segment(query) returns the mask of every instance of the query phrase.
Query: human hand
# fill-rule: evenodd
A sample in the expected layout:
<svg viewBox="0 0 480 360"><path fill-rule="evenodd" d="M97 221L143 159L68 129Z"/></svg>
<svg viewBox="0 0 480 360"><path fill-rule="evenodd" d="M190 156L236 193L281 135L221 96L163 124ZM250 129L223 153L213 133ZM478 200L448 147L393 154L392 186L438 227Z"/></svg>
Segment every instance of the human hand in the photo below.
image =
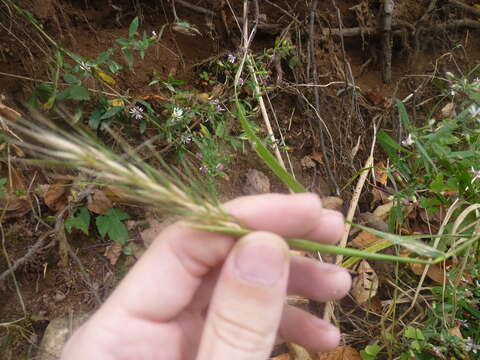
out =
<svg viewBox="0 0 480 360"><path fill-rule="evenodd" d="M336 327L297 308L285 304L285 294L295 294L319 301L335 300L344 296L350 288L351 280L347 271L336 266L289 254L287 245L280 237L294 237L329 243L336 243L344 230L342 214L322 208L319 198L312 194L285 195L268 194L235 199L225 204L223 208L254 232L238 240L228 236L194 229L181 222L174 224L162 232L105 303L68 341L62 353L62 360L92 359L111 360L133 359L137 360L164 359L191 360L237 360L242 359L263 360L268 358L277 336L286 341L296 343L315 351L332 349L338 345L340 335Z"/></svg>

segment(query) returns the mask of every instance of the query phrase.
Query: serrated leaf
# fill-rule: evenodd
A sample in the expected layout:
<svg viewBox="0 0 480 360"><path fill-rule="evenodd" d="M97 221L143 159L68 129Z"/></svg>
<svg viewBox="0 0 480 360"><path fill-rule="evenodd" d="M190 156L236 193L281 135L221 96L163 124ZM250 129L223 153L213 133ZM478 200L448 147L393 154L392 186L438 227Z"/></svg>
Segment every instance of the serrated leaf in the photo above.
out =
<svg viewBox="0 0 480 360"><path fill-rule="evenodd" d="M109 209L105 215L98 216L96 219L96 225L99 232L102 237L108 236L111 240L119 243L124 244L128 238L128 231L125 225L122 221L128 219L129 219L129 215L121 210L117 209Z"/></svg>
<svg viewBox="0 0 480 360"><path fill-rule="evenodd" d="M82 206L78 208L77 212L77 216L68 218L65 222L65 227L68 233L71 233L72 229L76 228L77 229L81 230L84 234L88 235L89 231L88 230L90 223L90 213L87 208Z"/></svg>

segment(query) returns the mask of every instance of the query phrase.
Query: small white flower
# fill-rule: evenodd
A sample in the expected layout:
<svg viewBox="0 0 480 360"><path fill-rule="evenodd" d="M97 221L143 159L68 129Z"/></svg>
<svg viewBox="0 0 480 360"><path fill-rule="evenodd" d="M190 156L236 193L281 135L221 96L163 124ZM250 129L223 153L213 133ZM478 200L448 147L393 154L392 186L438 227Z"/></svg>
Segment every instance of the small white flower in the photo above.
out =
<svg viewBox="0 0 480 360"><path fill-rule="evenodd" d="M471 170L471 171L474 176L471 182L472 183L479 179L480 179L480 170L473 169L475 168L472 165Z"/></svg>
<svg viewBox="0 0 480 360"><path fill-rule="evenodd" d="M480 114L480 107L475 104L471 104L468 108L468 110L471 116L475 118Z"/></svg>
<svg viewBox="0 0 480 360"><path fill-rule="evenodd" d="M184 144L188 144L192 141L192 137L190 136L185 136L187 137L183 137L181 140L182 143Z"/></svg>
<svg viewBox="0 0 480 360"><path fill-rule="evenodd" d="M152 32L152 36L155 37L157 37L157 33L154 29Z"/></svg>
<svg viewBox="0 0 480 360"><path fill-rule="evenodd" d="M236 62L236 58L233 54L229 54L227 58L228 61L233 64L234 63Z"/></svg>
<svg viewBox="0 0 480 360"><path fill-rule="evenodd" d="M217 105L216 107L216 111L218 112L222 112L226 110L220 105Z"/></svg>
<svg viewBox="0 0 480 360"><path fill-rule="evenodd" d="M89 65L84 61L80 61L79 65L82 70L89 72L91 70L91 66Z"/></svg>
<svg viewBox="0 0 480 360"><path fill-rule="evenodd" d="M171 116L173 121L177 121L181 119L183 116L184 111L183 109L179 107L175 107L173 110L172 114Z"/></svg>
<svg viewBox="0 0 480 360"><path fill-rule="evenodd" d="M139 107L140 106L135 106L129 110L131 117L137 120L139 120L143 119L144 116L143 111L144 111L143 108Z"/></svg>
<svg viewBox="0 0 480 360"><path fill-rule="evenodd" d="M244 82L243 78L239 78L238 81L238 85L241 86L242 86Z"/></svg>
<svg viewBox="0 0 480 360"><path fill-rule="evenodd" d="M401 142L402 146L408 147L414 144L415 141L413 140L412 135L413 134L408 134L407 138Z"/></svg>

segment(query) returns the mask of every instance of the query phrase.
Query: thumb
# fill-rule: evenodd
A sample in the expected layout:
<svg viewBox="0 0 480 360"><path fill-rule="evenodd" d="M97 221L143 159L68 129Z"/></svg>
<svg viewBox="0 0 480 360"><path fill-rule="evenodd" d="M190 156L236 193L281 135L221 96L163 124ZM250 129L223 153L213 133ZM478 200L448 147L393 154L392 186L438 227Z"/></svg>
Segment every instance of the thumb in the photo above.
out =
<svg viewBox="0 0 480 360"><path fill-rule="evenodd" d="M280 321L286 292L289 268L289 254L286 242L275 234L264 232L256 232L248 235L238 241L226 260L215 289L209 309L202 337L197 360L232 360L249 359L262 360L268 358L273 347Z"/></svg>

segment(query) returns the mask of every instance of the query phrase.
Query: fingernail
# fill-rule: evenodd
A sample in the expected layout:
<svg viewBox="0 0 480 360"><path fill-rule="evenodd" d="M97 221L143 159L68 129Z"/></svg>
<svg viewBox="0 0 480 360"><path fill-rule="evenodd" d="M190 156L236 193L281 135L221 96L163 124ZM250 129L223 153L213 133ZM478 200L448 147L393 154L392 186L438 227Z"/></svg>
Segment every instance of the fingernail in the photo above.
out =
<svg viewBox="0 0 480 360"><path fill-rule="evenodd" d="M241 240L243 243L237 251L235 257L235 266L239 276L246 281L262 285L273 285L280 280L286 268L287 256L286 245L282 243L282 240L271 234L254 233Z"/></svg>

